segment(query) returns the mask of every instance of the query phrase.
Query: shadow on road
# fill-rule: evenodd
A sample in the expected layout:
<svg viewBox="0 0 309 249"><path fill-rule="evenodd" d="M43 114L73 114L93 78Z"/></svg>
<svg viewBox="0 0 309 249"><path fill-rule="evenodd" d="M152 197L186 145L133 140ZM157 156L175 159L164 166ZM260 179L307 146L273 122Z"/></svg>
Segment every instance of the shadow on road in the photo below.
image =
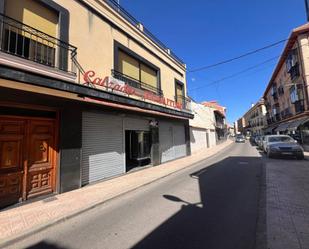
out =
<svg viewBox="0 0 309 249"><path fill-rule="evenodd" d="M265 203L265 200L259 200L260 188L263 184L260 179L263 175L262 166L262 161L260 157L229 157L221 161L191 174L190 176L198 181L200 192L201 203L190 203L175 196L165 195L163 197L170 201L182 203L179 211L154 230L147 236L133 247L134 249L143 248L177 249L184 248L226 249L230 248L237 249L248 249L255 248L257 220L261 224L266 223L261 216L258 220L258 211L260 203ZM262 244L265 238L260 235L258 243ZM258 229L266 229L262 225Z"/></svg>
<svg viewBox="0 0 309 249"><path fill-rule="evenodd" d="M43 241L41 242L40 242L36 244L26 248L27 249L68 249L70 248L59 246L50 242L47 242Z"/></svg>

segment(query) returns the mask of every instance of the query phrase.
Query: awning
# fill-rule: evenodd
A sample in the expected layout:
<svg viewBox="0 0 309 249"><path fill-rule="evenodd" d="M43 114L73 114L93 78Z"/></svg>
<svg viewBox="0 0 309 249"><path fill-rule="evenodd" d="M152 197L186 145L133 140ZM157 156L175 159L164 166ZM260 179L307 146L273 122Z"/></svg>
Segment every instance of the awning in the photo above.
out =
<svg viewBox="0 0 309 249"><path fill-rule="evenodd" d="M288 126L287 130L292 131L298 130L297 129L298 127L303 124L307 122L308 120L309 122L309 118L307 117L300 119L290 122L289 126Z"/></svg>
<svg viewBox="0 0 309 249"><path fill-rule="evenodd" d="M272 131L278 126L270 126L272 127L268 127L264 130L264 134L270 133L274 132Z"/></svg>
<svg viewBox="0 0 309 249"><path fill-rule="evenodd" d="M279 132L286 131L289 126L291 122L284 122L286 123L282 123L274 130L277 132Z"/></svg>

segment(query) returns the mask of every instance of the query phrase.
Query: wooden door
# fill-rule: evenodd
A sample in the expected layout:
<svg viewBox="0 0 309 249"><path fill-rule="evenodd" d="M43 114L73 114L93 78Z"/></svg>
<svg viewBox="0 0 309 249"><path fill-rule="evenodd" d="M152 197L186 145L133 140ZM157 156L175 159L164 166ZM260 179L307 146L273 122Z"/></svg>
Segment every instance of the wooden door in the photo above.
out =
<svg viewBox="0 0 309 249"><path fill-rule="evenodd" d="M52 193L55 189L55 185L54 181L55 177L55 153L56 151L54 143L54 121L46 120L30 120L29 125L29 136L27 165L26 180L27 181L26 198L29 198L44 194Z"/></svg>
<svg viewBox="0 0 309 249"><path fill-rule="evenodd" d="M21 200L22 196L22 188L24 168L24 161L23 159L25 151L25 124L26 124L24 120L18 120L0 117L0 208L4 207L17 202Z"/></svg>

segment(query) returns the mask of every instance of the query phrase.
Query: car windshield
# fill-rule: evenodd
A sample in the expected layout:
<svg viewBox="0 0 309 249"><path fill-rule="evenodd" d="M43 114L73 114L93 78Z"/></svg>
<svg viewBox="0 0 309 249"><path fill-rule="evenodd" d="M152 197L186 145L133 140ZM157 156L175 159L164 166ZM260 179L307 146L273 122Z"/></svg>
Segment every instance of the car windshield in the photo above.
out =
<svg viewBox="0 0 309 249"><path fill-rule="evenodd" d="M285 136L274 136L276 137L271 137L269 138L269 142L293 142L293 139L291 137Z"/></svg>
<svg viewBox="0 0 309 249"><path fill-rule="evenodd" d="M237 135L237 138L241 138L241 139L245 137L242 135Z"/></svg>

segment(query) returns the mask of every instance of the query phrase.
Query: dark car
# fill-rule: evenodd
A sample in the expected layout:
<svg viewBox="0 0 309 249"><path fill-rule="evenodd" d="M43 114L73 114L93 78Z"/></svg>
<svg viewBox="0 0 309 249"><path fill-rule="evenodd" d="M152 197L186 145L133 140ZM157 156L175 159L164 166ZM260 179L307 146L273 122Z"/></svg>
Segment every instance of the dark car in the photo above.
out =
<svg viewBox="0 0 309 249"><path fill-rule="evenodd" d="M296 140L295 140L289 136L285 135L270 135L272 136L267 136L266 146L266 150L265 150L269 158L279 156L292 156L297 158L298 159L304 159L304 153L302 147L298 144Z"/></svg>

